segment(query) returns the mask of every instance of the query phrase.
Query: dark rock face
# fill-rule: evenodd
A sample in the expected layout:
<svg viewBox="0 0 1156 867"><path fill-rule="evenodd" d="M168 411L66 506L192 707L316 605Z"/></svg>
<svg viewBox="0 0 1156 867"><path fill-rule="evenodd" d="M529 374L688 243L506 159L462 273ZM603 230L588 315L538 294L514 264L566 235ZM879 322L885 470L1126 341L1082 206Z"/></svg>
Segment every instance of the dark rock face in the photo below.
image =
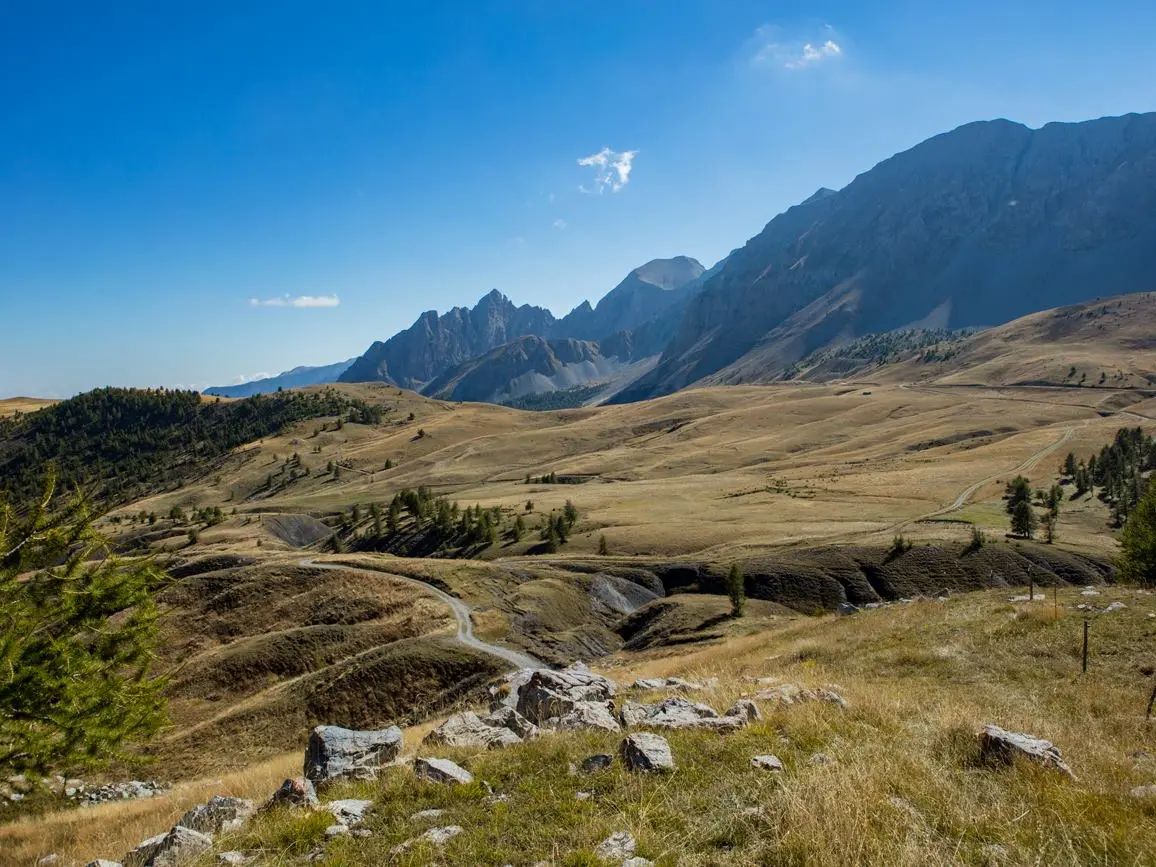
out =
<svg viewBox="0 0 1156 867"><path fill-rule="evenodd" d="M779 215L735 254L692 300L658 367L615 398L619 403L669 393L700 380L731 383L773 379L810 352L853 337L917 324L953 327L999 324L1029 313L1094 297L1156 289L1156 115L1152 113L1031 129L1005 120L973 123L933 138L879 164L836 193L817 195Z"/></svg>
<svg viewBox="0 0 1156 867"><path fill-rule="evenodd" d="M406 388L419 389L444 371L523 335L549 333L555 321L549 310L528 305L517 307L500 292L494 290L485 296L471 309L457 307L440 316L434 311L424 312L414 325L384 342L376 342L341 375L340 382L383 381Z"/></svg>

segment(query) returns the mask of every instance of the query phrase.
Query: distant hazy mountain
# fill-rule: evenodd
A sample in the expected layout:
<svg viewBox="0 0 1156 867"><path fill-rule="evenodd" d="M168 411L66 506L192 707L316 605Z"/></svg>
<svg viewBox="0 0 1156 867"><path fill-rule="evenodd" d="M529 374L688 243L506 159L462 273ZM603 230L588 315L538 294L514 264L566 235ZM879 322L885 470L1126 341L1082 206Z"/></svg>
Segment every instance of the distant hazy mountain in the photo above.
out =
<svg viewBox="0 0 1156 867"><path fill-rule="evenodd" d="M952 327L1001 324L1024 314L1105 295L1156 288L1156 113L1030 128L1004 120L973 123L935 137L876 166L836 193L825 189L772 220L762 232L734 253L691 301L657 368L617 396L616 401L634 400L672 392L695 382L741 382L775 378L812 351L865 335L909 326Z"/></svg>
<svg viewBox="0 0 1156 867"><path fill-rule="evenodd" d="M216 386L205 389L204 394L225 397L238 398L276 392L280 387L285 389L337 382L341 374L352 364L355 359L351 359L326 366L300 366L272 377L256 380L234 386Z"/></svg>

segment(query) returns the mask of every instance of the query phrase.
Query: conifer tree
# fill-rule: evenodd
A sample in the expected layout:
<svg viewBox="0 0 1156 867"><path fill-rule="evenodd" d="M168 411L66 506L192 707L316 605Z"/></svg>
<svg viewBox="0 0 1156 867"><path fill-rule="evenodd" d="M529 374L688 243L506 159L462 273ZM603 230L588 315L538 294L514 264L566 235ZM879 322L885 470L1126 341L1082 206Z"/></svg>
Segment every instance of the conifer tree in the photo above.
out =
<svg viewBox="0 0 1156 867"><path fill-rule="evenodd" d="M731 603L731 611L732 617L739 618L744 615L746 601L744 576L740 565L736 563L731 566L726 579L726 590Z"/></svg>

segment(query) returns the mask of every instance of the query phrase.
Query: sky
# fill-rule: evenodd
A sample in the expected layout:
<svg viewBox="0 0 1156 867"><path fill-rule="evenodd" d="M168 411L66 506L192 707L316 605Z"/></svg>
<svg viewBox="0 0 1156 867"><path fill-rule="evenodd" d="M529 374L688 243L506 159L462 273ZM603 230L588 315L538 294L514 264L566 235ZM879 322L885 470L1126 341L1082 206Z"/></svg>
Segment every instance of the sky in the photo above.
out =
<svg viewBox="0 0 1156 867"><path fill-rule="evenodd" d="M410 324L424 311L473 304L491 288L562 315L586 298L595 302L635 267L654 257L693 255L708 267L821 186L840 188L884 158L973 119L1006 117L1032 126L1156 109L1156 4L1145 2L781 2L669 0L474 2L213 2L0 0L0 396L62 397L102 385L206 387L349 358Z"/></svg>

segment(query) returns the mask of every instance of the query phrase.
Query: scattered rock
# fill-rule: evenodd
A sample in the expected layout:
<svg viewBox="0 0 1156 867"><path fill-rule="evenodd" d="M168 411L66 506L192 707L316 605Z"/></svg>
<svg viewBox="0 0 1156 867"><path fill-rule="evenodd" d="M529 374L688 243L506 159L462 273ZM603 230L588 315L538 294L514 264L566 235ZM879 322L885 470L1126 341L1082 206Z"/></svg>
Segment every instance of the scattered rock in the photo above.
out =
<svg viewBox="0 0 1156 867"><path fill-rule="evenodd" d="M1095 589L1091 586L1086 586L1080 595L1083 596L1096 596L1100 595L1100 591Z"/></svg>
<svg viewBox="0 0 1156 867"><path fill-rule="evenodd" d="M614 682L591 671L583 665L574 665L562 671L535 670L520 689L516 709L524 718L537 725L542 725L549 720L566 716L580 704L591 702L607 702L613 699L616 687Z"/></svg>
<svg viewBox="0 0 1156 867"><path fill-rule="evenodd" d="M825 765L831 763L832 760L824 753L814 753L809 759L809 764L814 765Z"/></svg>
<svg viewBox="0 0 1156 867"><path fill-rule="evenodd" d="M435 809L428 809L416 812L410 816L410 821L425 821L438 818L442 816L446 813L446 809Z"/></svg>
<svg viewBox="0 0 1156 867"><path fill-rule="evenodd" d="M727 710L724 715L726 717L734 717L743 718L750 722L757 721L762 719L762 715L756 703L749 699L740 699Z"/></svg>
<svg viewBox="0 0 1156 867"><path fill-rule="evenodd" d="M350 831L349 827L343 824L335 824L327 827L324 833L326 839L332 839L337 837L349 835Z"/></svg>
<svg viewBox="0 0 1156 867"><path fill-rule="evenodd" d="M843 708L847 708L847 703L843 697L832 690L824 688L812 689L803 687L793 683L787 683L762 690L755 695L755 700L775 702L784 707L789 707L808 701L824 701L836 704Z"/></svg>
<svg viewBox="0 0 1156 867"><path fill-rule="evenodd" d="M122 783L112 783L89 789L79 780L67 780L64 789L65 796L76 800L80 806L91 806L104 803L154 797L164 792L164 787L155 780L140 781L134 780ZM68 794L70 789L73 794Z"/></svg>
<svg viewBox="0 0 1156 867"><path fill-rule="evenodd" d="M985 867L1001 867L1008 862L1009 854L1007 848L1000 844L986 844L980 848L980 853L983 858Z"/></svg>
<svg viewBox="0 0 1156 867"><path fill-rule="evenodd" d="M325 805L325 809L330 812L339 823L349 827L353 827L363 822L366 815L373 806L373 802L369 800L355 799L341 799L329 802Z"/></svg>
<svg viewBox="0 0 1156 867"><path fill-rule="evenodd" d="M579 763L578 768L579 772L586 774L590 774L610 769L613 763L613 756L608 754L595 754L585 758Z"/></svg>
<svg viewBox="0 0 1156 867"><path fill-rule="evenodd" d="M859 613L860 609L852 603L846 602L842 602L838 607L838 614L842 616L850 616Z"/></svg>
<svg viewBox="0 0 1156 867"><path fill-rule="evenodd" d="M627 768L632 771L643 772L658 772L674 769L674 763L669 744L664 737L649 732L641 732L630 735L621 742L619 751Z"/></svg>
<svg viewBox="0 0 1156 867"><path fill-rule="evenodd" d="M481 748L496 748L508 746L521 742L522 738L507 728L490 725L473 712L465 712L452 716L426 736L422 743L458 747Z"/></svg>
<svg viewBox="0 0 1156 867"><path fill-rule="evenodd" d="M540 733L538 727L517 712L515 708L509 707L502 707L493 711L482 720L491 725L509 730L523 740L529 740L537 737Z"/></svg>
<svg viewBox="0 0 1156 867"><path fill-rule="evenodd" d="M36 867L56 867L60 862L59 856L54 853L39 857L36 862Z"/></svg>
<svg viewBox="0 0 1156 867"><path fill-rule="evenodd" d="M442 846L465 830L460 826L445 826L430 829L419 836L399 844L391 849L391 854L396 855L402 854L412 847L421 843L428 843L435 846Z"/></svg>
<svg viewBox="0 0 1156 867"><path fill-rule="evenodd" d="M623 861L622 867L654 867L653 862L647 859L639 857L634 857Z"/></svg>
<svg viewBox="0 0 1156 867"><path fill-rule="evenodd" d="M191 860L212 848L212 838L205 834L179 825L173 828L167 833L145 840L126 856L123 863L125 867L172 867Z"/></svg>
<svg viewBox="0 0 1156 867"><path fill-rule="evenodd" d="M772 755L756 755L749 761L752 768L777 772L782 772L786 769L779 757Z"/></svg>
<svg viewBox="0 0 1156 867"><path fill-rule="evenodd" d="M395 726L382 730L360 731L334 726L317 726L311 734L304 761L304 773L306 778L317 784L346 779L374 779L382 766L394 760L401 751L403 739L402 731Z"/></svg>
<svg viewBox="0 0 1156 867"><path fill-rule="evenodd" d="M646 678L637 680L632 684L632 688L638 690L650 690L675 689L686 692L702 691L707 687L703 684L694 682L677 677L663 677L659 678Z"/></svg>
<svg viewBox="0 0 1156 867"><path fill-rule="evenodd" d="M1109 613L1128 608L1122 601L1113 601L1104 609L1104 613Z"/></svg>
<svg viewBox="0 0 1156 867"><path fill-rule="evenodd" d="M233 831L241 827L254 813L254 806L251 801L239 798L218 795L213 797L205 804L193 808L186 812L176 824L203 833L211 835L223 832Z"/></svg>
<svg viewBox="0 0 1156 867"><path fill-rule="evenodd" d="M581 801L589 800L593 797L593 793L584 791L580 791L575 793L575 799Z"/></svg>
<svg viewBox="0 0 1156 867"><path fill-rule="evenodd" d="M226 851L228 852L219 853L217 857L217 864L223 867L233 867L233 865L244 865L252 861L251 857L240 851Z"/></svg>
<svg viewBox="0 0 1156 867"><path fill-rule="evenodd" d="M88 863L85 867L123 867L122 863L104 859L98 859Z"/></svg>
<svg viewBox="0 0 1156 867"><path fill-rule="evenodd" d="M622 861L633 857L637 846L636 840L629 832L622 831L612 834L595 847L595 855L605 861Z"/></svg>
<svg viewBox="0 0 1156 867"><path fill-rule="evenodd" d="M417 758L414 764L414 772L419 778L434 782L450 785L468 784L473 782L474 778L472 774L452 761L440 758Z"/></svg>
<svg viewBox="0 0 1156 867"><path fill-rule="evenodd" d="M312 782L305 778L294 778L285 780L279 789L274 793L266 804L265 808L281 805L295 807L303 807L314 808L319 806L319 800Z"/></svg>
<svg viewBox="0 0 1156 867"><path fill-rule="evenodd" d="M979 734L981 753L985 759L1005 762L1009 762L1018 754L1045 767L1054 768L1061 771L1075 780L1075 776L1068 765L1063 761L1059 749L1050 742L1027 734L1007 731L995 725L987 724Z"/></svg>
<svg viewBox="0 0 1156 867"><path fill-rule="evenodd" d="M1131 789L1129 794L1132 798L1139 799L1156 798L1156 784L1150 784L1135 787Z"/></svg>
<svg viewBox="0 0 1156 867"><path fill-rule="evenodd" d="M618 723L613 717L613 702L577 702L570 711L558 719L548 721L553 727L563 730L576 730L597 729L612 732L617 732L621 730Z"/></svg>

